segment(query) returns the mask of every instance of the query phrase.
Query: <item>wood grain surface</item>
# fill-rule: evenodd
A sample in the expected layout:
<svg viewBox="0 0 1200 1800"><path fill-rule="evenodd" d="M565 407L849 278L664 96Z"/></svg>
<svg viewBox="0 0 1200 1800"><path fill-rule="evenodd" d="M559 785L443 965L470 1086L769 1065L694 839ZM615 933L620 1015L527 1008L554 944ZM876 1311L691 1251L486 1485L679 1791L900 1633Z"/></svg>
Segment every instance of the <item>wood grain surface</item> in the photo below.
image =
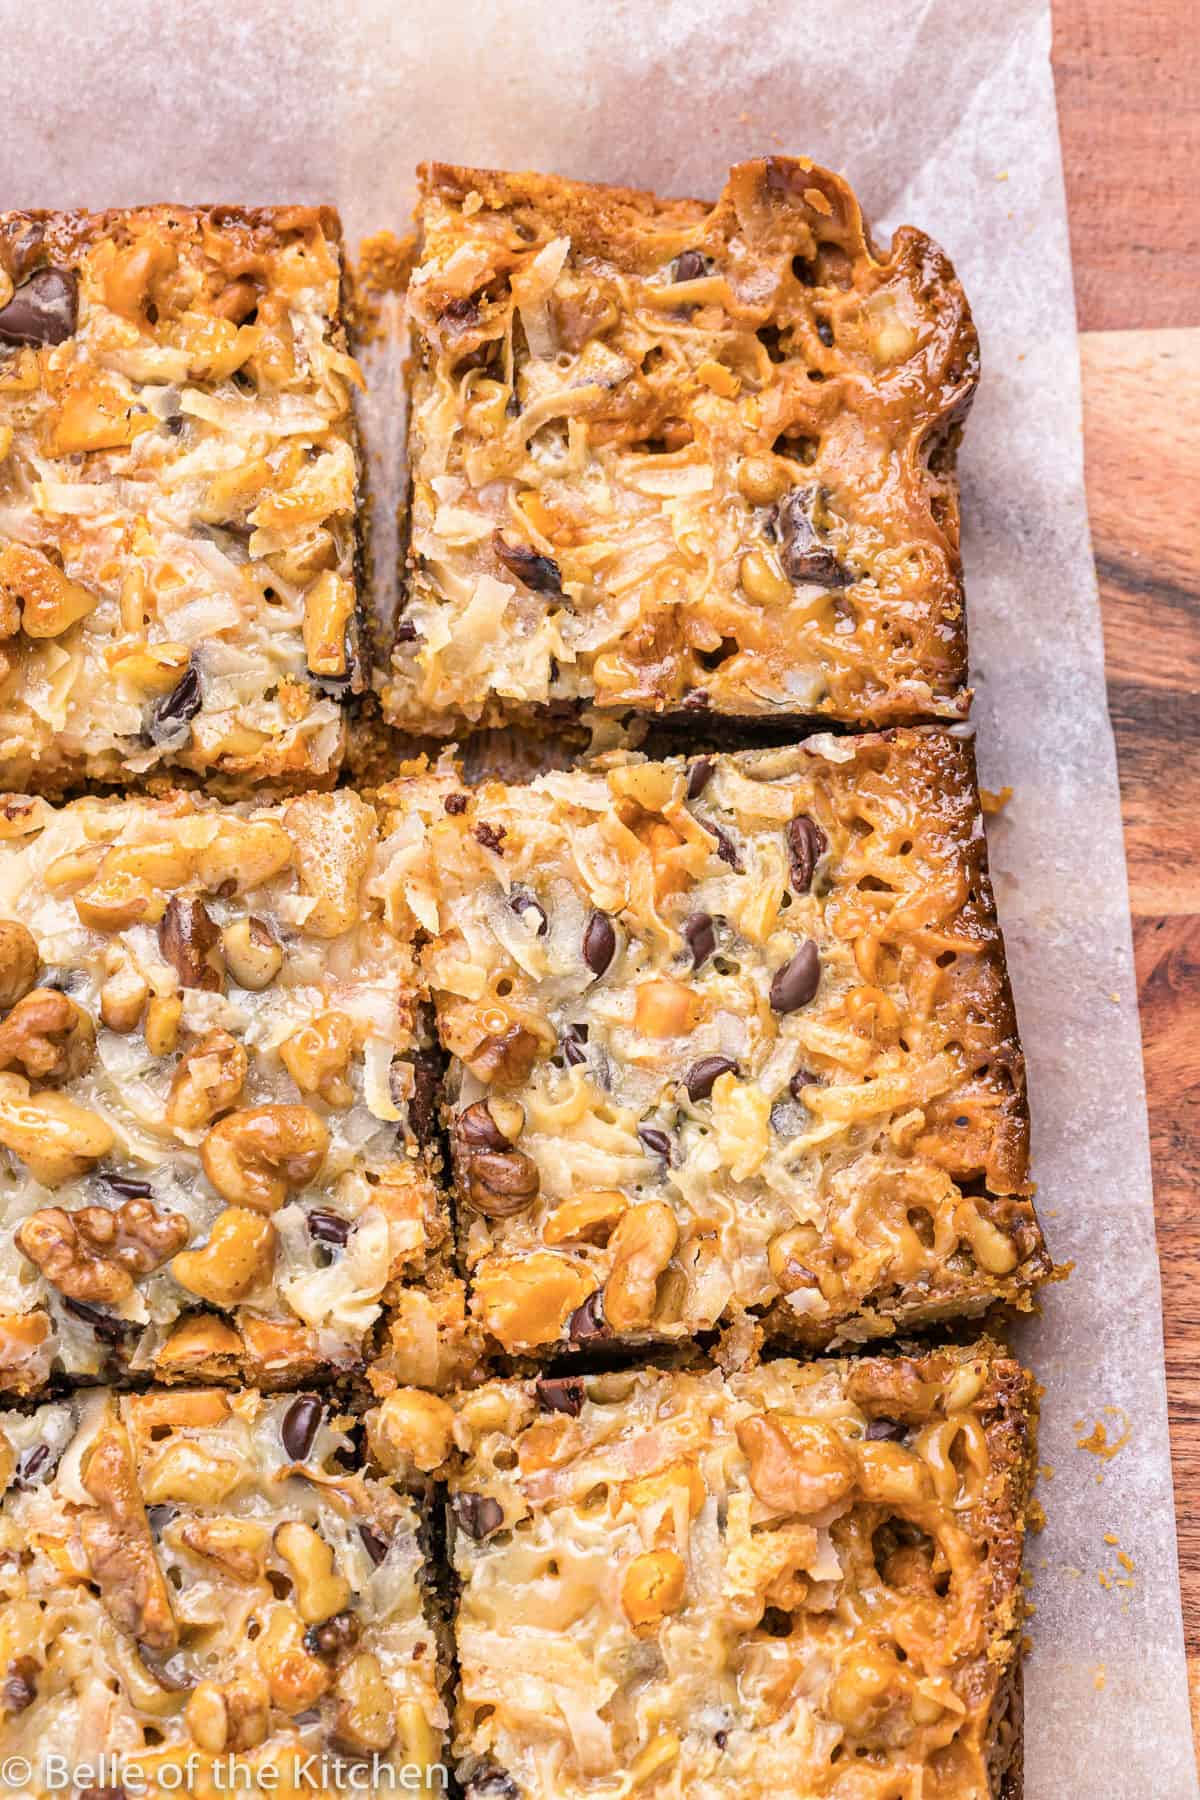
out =
<svg viewBox="0 0 1200 1800"><path fill-rule="evenodd" d="M1200 725L1200 215L1194 192L1200 161L1200 39L1189 0L1054 0L1054 56L1079 313L1088 498L1104 617L1110 705L1118 748L1150 1117L1186 1634L1197 1740L1200 1744Z"/></svg>

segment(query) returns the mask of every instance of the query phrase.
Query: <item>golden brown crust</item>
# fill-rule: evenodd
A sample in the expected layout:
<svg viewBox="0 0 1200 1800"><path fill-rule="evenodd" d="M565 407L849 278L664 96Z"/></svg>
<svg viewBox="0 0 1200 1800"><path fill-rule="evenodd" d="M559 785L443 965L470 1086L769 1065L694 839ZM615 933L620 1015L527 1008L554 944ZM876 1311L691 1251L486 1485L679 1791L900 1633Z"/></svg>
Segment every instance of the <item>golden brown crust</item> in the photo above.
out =
<svg viewBox="0 0 1200 1800"><path fill-rule="evenodd" d="M751 1315L773 1335L816 1346L873 1336L1010 1301L1026 1307L1050 1268L1030 1198L1024 1070L988 875L970 744L927 727L856 738L814 738L795 748L660 763L632 758L510 787L494 780L459 789L451 772L398 782L380 798L426 821L384 878L398 917L409 907L431 937L422 955L451 1063L449 1120L475 1315L508 1352L545 1354L607 1332L624 1339L681 1338Z"/></svg>
<svg viewBox="0 0 1200 1800"><path fill-rule="evenodd" d="M1020 1561L1036 1435L1036 1384L1018 1365L986 1341L972 1348L914 1353L895 1367L885 1359L803 1365L775 1361L739 1375L639 1372L500 1384L456 1398L455 1450L448 1464L455 1564L462 1584L456 1631L461 1676L456 1745L462 1779L505 1771L527 1800L579 1800L656 1766L670 1795L749 1796L796 1792L824 1800L887 1800L924 1782L946 1800L997 1800L1014 1762L1016 1676L1023 1614Z"/></svg>
<svg viewBox="0 0 1200 1800"><path fill-rule="evenodd" d="M953 448L977 378L977 342L964 296L943 253L917 230L901 229L886 254L874 246L846 182L800 159L770 158L737 166L716 206L548 177L427 165L422 171L422 251L408 294L418 348L411 421L412 580L384 703L391 720L413 730L450 733L464 720L490 726L571 701L668 713L683 706L751 717L818 717L884 724L926 716L960 717L968 706Z"/></svg>
<svg viewBox="0 0 1200 1800"><path fill-rule="evenodd" d="M341 225L331 207L152 207L91 213L0 213L0 631L0 780L56 795L84 781L161 784L172 772L212 782L228 796L268 780L284 787L332 785L345 745L341 702L359 688L356 491L359 470L349 388L362 379L348 353L341 306Z"/></svg>

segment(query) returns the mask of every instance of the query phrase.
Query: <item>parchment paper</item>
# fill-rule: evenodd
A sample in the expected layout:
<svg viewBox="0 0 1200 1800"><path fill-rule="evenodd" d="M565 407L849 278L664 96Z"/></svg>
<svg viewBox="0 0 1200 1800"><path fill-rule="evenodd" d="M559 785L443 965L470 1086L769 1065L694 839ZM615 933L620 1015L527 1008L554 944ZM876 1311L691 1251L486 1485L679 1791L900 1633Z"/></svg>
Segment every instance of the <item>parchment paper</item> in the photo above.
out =
<svg viewBox="0 0 1200 1800"><path fill-rule="evenodd" d="M1144 1096L1113 748L1105 707L1100 625L1083 492L1075 325L1045 0L848 0L817 6L786 0L658 0L423 0L407 6L298 0L30 7L27 0L0 0L0 207L121 204L144 200L336 200L353 244L364 231L406 227L419 157L538 167L701 196L715 192L730 161L776 149L806 153L847 173L880 226L915 221L941 240L956 262L980 323L986 371L962 456L969 600L982 779L1016 792L990 837L1028 1059L1041 1209L1054 1252L1077 1266L1020 1341L1047 1386L1042 1438L1048 1530L1030 1544L1037 1610L1027 1682L1027 1795L1042 1800L1193 1800L1197 1793L1186 1700ZM392 457L397 396L384 386L368 412L376 466ZM1111 1444L1128 1419L1129 1442L1110 1460L1076 1446L1100 1422Z"/></svg>

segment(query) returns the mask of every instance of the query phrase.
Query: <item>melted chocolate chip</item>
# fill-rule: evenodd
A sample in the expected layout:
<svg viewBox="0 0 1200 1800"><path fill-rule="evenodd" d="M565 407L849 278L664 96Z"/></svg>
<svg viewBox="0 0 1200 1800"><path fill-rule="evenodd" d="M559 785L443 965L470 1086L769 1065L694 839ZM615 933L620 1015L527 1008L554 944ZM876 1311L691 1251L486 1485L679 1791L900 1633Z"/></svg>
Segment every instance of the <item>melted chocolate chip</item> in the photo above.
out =
<svg viewBox="0 0 1200 1800"><path fill-rule="evenodd" d="M410 620L401 618L397 623L394 634L394 642L398 644L418 642L420 634L414 622Z"/></svg>
<svg viewBox="0 0 1200 1800"><path fill-rule="evenodd" d="M588 966L597 977L602 976L611 964L616 950L616 936L611 920L603 912L593 911L583 934L582 947L584 959Z"/></svg>
<svg viewBox="0 0 1200 1800"><path fill-rule="evenodd" d="M602 1290L597 1289L570 1316L568 1323L568 1334L571 1341L578 1343L609 1335L609 1329L604 1314Z"/></svg>
<svg viewBox="0 0 1200 1800"><path fill-rule="evenodd" d="M885 1417L878 1417L868 1421L864 1435L867 1441L903 1441L907 1435L907 1427L901 1422Z"/></svg>
<svg viewBox="0 0 1200 1800"><path fill-rule="evenodd" d="M687 1070L684 1079L689 1096L694 1101L710 1098L715 1081L726 1072L738 1073L738 1065L733 1059L719 1055L711 1055L700 1059Z"/></svg>
<svg viewBox="0 0 1200 1800"><path fill-rule="evenodd" d="M307 1213L307 1226L310 1237L316 1241L340 1247L345 1245L350 1234L351 1221L325 1210L314 1210Z"/></svg>
<svg viewBox="0 0 1200 1800"><path fill-rule="evenodd" d="M717 841L717 853L720 859L725 862L737 872L742 872L742 867L734 840L728 832L718 824L710 822L704 827L714 835Z"/></svg>
<svg viewBox="0 0 1200 1800"><path fill-rule="evenodd" d="M153 1198L154 1190L150 1183L139 1179L112 1174L107 1172L97 1177L107 1188L124 1198L136 1199Z"/></svg>
<svg viewBox="0 0 1200 1800"><path fill-rule="evenodd" d="M312 1655L325 1660L334 1661L357 1644L361 1635L361 1624L357 1615L350 1609L336 1614L321 1623L311 1625L304 1634L304 1648Z"/></svg>
<svg viewBox="0 0 1200 1800"><path fill-rule="evenodd" d="M509 905L512 911L522 918L528 913L536 924L536 935L541 938L548 934L548 918L545 910L537 899L528 889L520 888L514 890L509 899Z"/></svg>
<svg viewBox="0 0 1200 1800"><path fill-rule="evenodd" d="M572 1066L579 1066L587 1061L586 1053L582 1046L587 1043L589 1027L585 1024L579 1023L571 1023L566 1026L559 1039L565 1061Z"/></svg>
<svg viewBox="0 0 1200 1800"><path fill-rule="evenodd" d="M135 1325L114 1317L98 1308L81 1301L68 1298L63 1301L64 1310L91 1329L93 1333L100 1341L114 1346L120 1344L127 1334L137 1329Z"/></svg>
<svg viewBox="0 0 1200 1800"><path fill-rule="evenodd" d="M817 502L819 490L815 485L793 490L778 503L775 515L775 530L781 546L780 557L785 574L794 585L814 584L829 588L845 588L854 582L855 576L842 565L828 547L820 542L812 514Z"/></svg>
<svg viewBox="0 0 1200 1800"><path fill-rule="evenodd" d="M385 1538L368 1526L360 1525L359 1530L359 1536L372 1562L376 1566L382 1563L387 1554L388 1544Z"/></svg>
<svg viewBox="0 0 1200 1800"><path fill-rule="evenodd" d="M805 895L810 891L817 862L827 847L827 839L821 828L809 817L801 815L791 821L786 829L793 888L798 895Z"/></svg>
<svg viewBox="0 0 1200 1800"><path fill-rule="evenodd" d="M586 1396L582 1380L577 1377L540 1378L534 1386L540 1404L547 1410L577 1417L581 1414Z"/></svg>
<svg viewBox="0 0 1200 1800"><path fill-rule="evenodd" d="M77 320L78 284L74 272L44 266L17 288L7 306L0 310L0 342L19 345L50 346L61 344L75 332Z"/></svg>
<svg viewBox="0 0 1200 1800"><path fill-rule="evenodd" d="M323 1413L323 1405L317 1397L310 1395L302 1395L292 1403L284 1415L281 1426L281 1437L283 1445L290 1459L297 1463L305 1461L312 1447Z"/></svg>
<svg viewBox="0 0 1200 1800"><path fill-rule="evenodd" d="M511 545L497 532L493 537L493 546L499 560L514 577L531 591L562 596L561 572L557 562L523 544Z"/></svg>
<svg viewBox="0 0 1200 1800"><path fill-rule="evenodd" d="M699 758L688 766L687 777L686 796L690 801L698 798L703 792L711 778L715 768L713 761L707 758Z"/></svg>
<svg viewBox="0 0 1200 1800"><path fill-rule="evenodd" d="M465 793L455 792L446 796L444 802L444 809L447 814L453 816L460 816L465 812L469 803L469 798Z"/></svg>
<svg viewBox="0 0 1200 1800"><path fill-rule="evenodd" d="M51 1450L47 1444L41 1443L24 1452L17 1464L13 1478L14 1486L21 1490L26 1490L35 1484L39 1477L48 1477L51 1471Z"/></svg>
<svg viewBox="0 0 1200 1800"><path fill-rule="evenodd" d="M692 248L681 253L675 260L672 271L673 280L677 283L687 282L702 278L709 272L708 259L699 251Z"/></svg>
<svg viewBox="0 0 1200 1800"><path fill-rule="evenodd" d="M161 744L179 739L202 707L202 692L199 672L193 659L177 684L169 693L158 700L150 710L145 729L150 742Z"/></svg>
<svg viewBox="0 0 1200 1800"><path fill-rule="evenodd" d="M671 1139L667 1132L655 1126L639 1125L637 1129L639 1139L649 1152L670 1162L672 1149Z"/></svg>
<svg viewBox="0 0 1200 1800"><path fill-rule="evenodd" d="M466 1785L467 1800L520 1800L520 1791L515 1781L507 1772L497 1768L490 1768L474 1776Z"/></svg>
<svg viewBox="0 0 1200 1800"><path fill-rule="evenodd" d="M811 940L805 940L786 965L777 970L772 980L770 991L770 1005L778 1013L790 1013L808 1004L816 994L820 979L820 959L816 944Z"/></svg>
<svg viewBox="0 0 1200 1800"><path fill-rule="evenodd" d="M469 1536L477 1541L484 1539L503 1522L503 1510L499 1502L489 1496L471 1493L457 1495L452 1503L453 1511L459 1527Z"/></svg>
<svg viewBox="0 0 1200 1800"><path fill-rule="evenodd" d="M708 912L700 911L689 916L683 923L682 934L689 947L694 969L698 969L714 952L716 945L715 927L712 916Z"/></svg>
<svg viewBox="0 0 1200 1800"><path fill-rule="evenodd" d="M486 822L481 822L473 828L473 834L479 843L489 850L498 855L503 855L503 840L506 835L506 829L502 826L494 826Z"/></svg>
<svg viewBox="0 0 1200 1800"><path fill-rule="evenodd" d="M817 1084L819 1078L811 1071L803 1067L796 1070L789 1081L789 1094L798 1102L802 1102L802 1091L804 1087Z"/></svg>

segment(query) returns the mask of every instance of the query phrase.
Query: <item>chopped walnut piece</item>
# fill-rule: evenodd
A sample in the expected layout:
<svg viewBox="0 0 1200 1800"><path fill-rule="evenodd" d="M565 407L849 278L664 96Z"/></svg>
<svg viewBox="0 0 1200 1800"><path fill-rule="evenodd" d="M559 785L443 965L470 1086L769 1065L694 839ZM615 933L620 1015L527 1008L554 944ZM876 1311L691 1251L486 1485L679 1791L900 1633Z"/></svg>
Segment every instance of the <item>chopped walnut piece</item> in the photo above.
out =
<svg viewBox="0 0 1200 1800"><path fill-rule="evenodd" d="M95 1028L88 1014L64 993L56 989L37 988L20 999L0 1024L0 1068L20 1067L29 1078L50 1082L64 1082L84 1074L94 1056Z"/></svg>
<svg viewBox="0 0 1200 1800"><path fill-rule="evenodd" d="M128 1434L115 1419L110 1419L91 1451L83 1475L83 1486L98 1508L80 1516L79 1529L84 1552L101 1596L118 1628L158 1653L170 1652L177 1642L177 1629L170 1602L169 1591L156 1557L153 1540L139 1489Z"/></svg>
<svg viewBox="0 0 1200 1800"><path fill-rule="evenodd" d="M20 1249L63 1294L74 1300L116 1305L132 1294L135 1278L146 1277L181 1249L190 1235L187 1221L181 1214L160 1214L151 1200L134 1197L113 1212L93 1205L71 1213L60 1207L42 1209L25 1220L14 1236Z"/></svg>

